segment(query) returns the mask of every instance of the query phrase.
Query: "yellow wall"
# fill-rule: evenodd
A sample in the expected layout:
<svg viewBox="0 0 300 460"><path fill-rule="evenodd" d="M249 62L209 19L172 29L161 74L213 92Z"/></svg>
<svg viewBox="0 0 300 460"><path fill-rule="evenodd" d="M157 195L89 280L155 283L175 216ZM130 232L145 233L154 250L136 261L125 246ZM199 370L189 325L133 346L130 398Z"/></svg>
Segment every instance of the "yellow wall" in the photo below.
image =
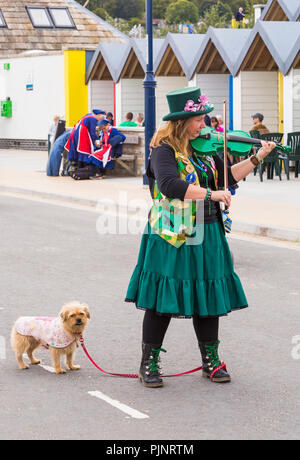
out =
<svg viewBox="0 0 300 460"><path fill-rule="evenodd" d="M72 127L81 118L88 113L88 87L85 83L85 51L79 50L64 50L65 70L65 107L66 127Z"/></svg>
<svg viewBox="0 0 300 460"><path fill-rule="evenodd" d="M278 72L278 112L279 110L278 117L278 132L283 133L284 131L284 106L283 87L283 74L280 72Z"/></svg>

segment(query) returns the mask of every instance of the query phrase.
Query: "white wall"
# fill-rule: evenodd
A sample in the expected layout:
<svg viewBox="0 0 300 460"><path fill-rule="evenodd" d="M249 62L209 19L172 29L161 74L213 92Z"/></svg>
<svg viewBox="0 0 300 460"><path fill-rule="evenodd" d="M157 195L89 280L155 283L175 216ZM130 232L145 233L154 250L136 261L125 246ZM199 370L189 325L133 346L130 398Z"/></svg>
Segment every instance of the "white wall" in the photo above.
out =
<svg viewBox="0 0 300 460"><path fill-rule="evenodd" d="M293 131L300 131L300 69L295 69L291 72L293 72L293 83L292 81L293 87L292 93L293 95ZM288 100L287 103L289 103Z"/></svg>
<svg viewBox="0 0 300 460"><path fill-rule="evenodd" d="M236 130L241 130L242 128L242 104L241 83L241 73L240 73L235 77L233 79L233 129Z"/></svg>
<svg viewBox="0 0 300 460"><path fill-rule="evenodd" d="M249 72L245 71L240 73L241 85L241 129L248 132L253 127L251 115L257 113L262 113L264 117L263 125L264 123L270 132L278 132L278 126L279 120L278 115L278 72Z"/></svg>
<svg viewBox="0 0 300 460"><path fill-rule="evenodd" d="M144 113L144 96L143 79L136 79L122 79L117 83L116 88L116 123L117 125L124 121L126 113L131 112L134 114L134 120L135 120L137 113Z"/></svg>
<svg viewBox="0 0 300 460"><path fill-rule="evenodd" d="M169 113L169 108L166 96L167 93L173 90L183 88L188 86L188 82L186 77L175 77L169 76L171 77L158 76L160 77L156 77L157 84L156 91L156 125L158 129L162 122L162 118Z"/></svg>
<svg viewBox="0 0 300 460"><path fill-rule="evenodd" d="M193 80L195 86L199 86L201 90L201 93L206 95L209 99L211 103L213 103L215 108L214 111L209 114L211 116L215 116L219 115L223 116L223 103L224 99L229 101L229 76L226 74L196 74ZM229 106L228 108L227 118L229 115Z"/></svg>
<svg viewBox="0 0 300 460"><path fill-rule="evenodd" d="M64 117L65 107L64 74L64 57L62 53L61 55L52 55L29 57L0 59L0 99L3 100L10 96L12 102L13 114L11 118L0 117L0 137L7 139L37 139L46 140L50 126L55 115ZM32 91L26 91L26 84L32 82L34 86ZM3 70L3 63L10 63L10 71Z"/></svg>
<svg viewBox="0 0 300 460"><path fill-rule="evenodd" d="M90 113L93 109L100 109L109 112L113 113L114 89L113 85L113 81L91 80L89 83L89 109Z"/></svg>
<svg viewBox="0 0 300 460"><path fill-rule="evenodd" d="M293 90L293 69L288 74L284 76L283 81L283 110L284 132L284 142L287 143L287 133L294 131L293 127L294 123L294 108L293 101L294 103ZM300 97L300 92L298 97Z"/></svg>

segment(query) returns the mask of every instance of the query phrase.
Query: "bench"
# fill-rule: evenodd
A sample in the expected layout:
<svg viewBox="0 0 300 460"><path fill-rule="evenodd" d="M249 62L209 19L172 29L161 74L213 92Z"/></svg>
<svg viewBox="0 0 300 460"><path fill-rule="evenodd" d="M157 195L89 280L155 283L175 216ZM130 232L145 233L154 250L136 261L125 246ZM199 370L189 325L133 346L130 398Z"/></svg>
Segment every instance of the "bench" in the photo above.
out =
<svg viewBox="0 0 300 460"><path fill-rule="evenodd" d="M136 154L124 154L120 157L113 160L117 162L132 175L137 176L137 161L138 155ZM129 145L138 145L139 143L139 137L137 136L127 136L125 142L124 140L124 144ZM132 166L128 165L129 162L133 162Z"/></svg>

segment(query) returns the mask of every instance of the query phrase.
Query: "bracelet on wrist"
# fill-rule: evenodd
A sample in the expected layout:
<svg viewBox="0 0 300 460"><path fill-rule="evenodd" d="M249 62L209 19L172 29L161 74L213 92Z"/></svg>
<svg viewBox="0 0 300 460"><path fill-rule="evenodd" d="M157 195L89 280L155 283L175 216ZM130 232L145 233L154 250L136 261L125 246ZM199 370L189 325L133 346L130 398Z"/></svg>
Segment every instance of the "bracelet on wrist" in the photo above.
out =
<svg viewBox="0 0 300 460"><path fill-rule="evenodd" d="M211 189L208 187L207 188L207 192L205 197L205 201L211 201L211 197L212 193Z"/></svg>
<svg viewBox="0 0 300 460"><path fill-rule="evenodd" d="M259 162L259 163L263 163L263 159L260 159L259 155L258 157L258 151L255 155L255 156Z"/></svg>
<svg viewBox="0 0 300 460"><path fill-rule="evenodd" d="M254 165L256 168L261 162L262 164L262 160L260 160L257 154L257 153L250 156L250 160Z"/></svg>

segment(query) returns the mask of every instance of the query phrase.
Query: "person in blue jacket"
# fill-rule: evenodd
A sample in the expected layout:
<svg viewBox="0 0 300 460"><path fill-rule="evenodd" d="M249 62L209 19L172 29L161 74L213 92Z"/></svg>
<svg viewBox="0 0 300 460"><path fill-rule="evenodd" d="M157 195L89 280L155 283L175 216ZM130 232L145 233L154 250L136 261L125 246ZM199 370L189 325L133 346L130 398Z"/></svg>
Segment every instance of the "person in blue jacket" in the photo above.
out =
<svg viewBox="0 0 300 460"><path fill-rule="evenodd" d="M63 153L65 145L68 140L71 130L71 129L65 131L62 135L57 138L52 147L50 153L48 160L46 171L47 176L59 176L59 174L61 163Z"/></svg>

